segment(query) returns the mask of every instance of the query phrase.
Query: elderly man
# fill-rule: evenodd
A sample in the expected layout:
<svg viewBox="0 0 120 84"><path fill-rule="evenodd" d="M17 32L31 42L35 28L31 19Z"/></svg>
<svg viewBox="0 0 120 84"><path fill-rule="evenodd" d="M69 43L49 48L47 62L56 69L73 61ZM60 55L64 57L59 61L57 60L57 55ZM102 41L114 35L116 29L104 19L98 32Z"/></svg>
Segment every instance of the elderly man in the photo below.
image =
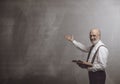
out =
<svg viewBox="0 0 120 84"><path fill-rule="evenodd" d="M85 46L81 43L76 41L72 35L66 35L65 38L69 41L71 42L78 48L82 51L84 52L88 52L88 56L86 61L82 63L85 64L89 64L93 65L90 67L86 67L86 68L88 71L89 76L89 80L90 84L105 84L106 76L105 68L106 68L108 54L108 50L105 46L105 45L101 40L101 33L99 29L98 28L94 28L90 30L90 35L89 33L90 40L92 44L90 47L87 47Z"/></svg>

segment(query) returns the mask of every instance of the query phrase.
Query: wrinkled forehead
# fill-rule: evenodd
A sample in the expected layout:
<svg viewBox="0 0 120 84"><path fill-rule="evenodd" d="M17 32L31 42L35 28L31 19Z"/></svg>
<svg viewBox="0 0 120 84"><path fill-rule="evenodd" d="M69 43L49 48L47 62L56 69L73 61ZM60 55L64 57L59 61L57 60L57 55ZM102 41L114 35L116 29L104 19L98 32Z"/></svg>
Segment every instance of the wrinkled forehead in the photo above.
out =
<svg viewBox="0 0 120 84"><path fill-rule="evenodd" d="M99 35L100 33L98 29L94 29L90 31L90 35Z"/></svg>

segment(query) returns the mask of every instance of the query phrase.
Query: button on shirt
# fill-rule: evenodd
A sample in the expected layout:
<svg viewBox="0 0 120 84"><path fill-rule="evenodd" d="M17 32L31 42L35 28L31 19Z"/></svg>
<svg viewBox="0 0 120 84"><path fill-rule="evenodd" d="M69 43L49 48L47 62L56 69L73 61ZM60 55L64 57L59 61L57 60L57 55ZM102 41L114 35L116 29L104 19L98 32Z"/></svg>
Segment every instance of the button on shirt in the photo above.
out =
<svg viewBox="0 0 120 84"><path fill-rule="evenodd" d="M91 51L90 56L88 60L88 62L91 62L95 53L97 49L100 45L104 45L104 46L101 46L98 51L95 58L93 65L93 67L89 67L88 70L89 71L93 71L93 72L101 70L105 70L107 63L108 54L108 50L105 46L104 43L103 43L100 39L96 45L95 45ZM88 53L89 52L91 47L87 47L82 44L83 43L78 42L75 40L74 39L73 43L76 47L82 51L83 51Z"/></svg>

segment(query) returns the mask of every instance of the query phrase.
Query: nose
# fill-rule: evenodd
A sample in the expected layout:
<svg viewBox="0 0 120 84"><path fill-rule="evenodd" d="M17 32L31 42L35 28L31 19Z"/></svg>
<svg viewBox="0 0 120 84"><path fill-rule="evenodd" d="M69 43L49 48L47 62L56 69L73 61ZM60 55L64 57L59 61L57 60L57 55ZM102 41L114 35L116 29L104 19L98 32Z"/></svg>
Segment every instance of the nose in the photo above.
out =
<svg viewBox="0 0 120 84"><path fill-rule="evenodd" d="M92 37L91 35L91 39L94 39L93 35Z"/></svg>
<svg viewBox="0 0 120 84"><path fill-rule="evenodd" d="M90 36L90 39L94 39L94 37L92 36Z"/></svg>

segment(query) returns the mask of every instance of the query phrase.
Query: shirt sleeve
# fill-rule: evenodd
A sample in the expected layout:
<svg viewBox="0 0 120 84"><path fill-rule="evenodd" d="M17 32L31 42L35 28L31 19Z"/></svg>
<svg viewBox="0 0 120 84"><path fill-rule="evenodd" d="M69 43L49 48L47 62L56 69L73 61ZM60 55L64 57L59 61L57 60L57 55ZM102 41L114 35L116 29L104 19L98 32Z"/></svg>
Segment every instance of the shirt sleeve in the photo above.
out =
<svg viewBox="0 0 120 84"><path fill-rule="evenodd" d="M102 48L101 46L97 54L97 61L94 63L92 68L88 68L91 69L94 71L103 70L106 68L108 55L108 49L107 48L103 46Z"/></svg>
<svg viewBox="0 0 120 84"><path fill-rule="evenodd" d="M82 43L78 42L75 40L72 41L72 42L76 47L82 51L87 52L89 52L90 48L88 46L88 48L84 45Z"/></svg>

